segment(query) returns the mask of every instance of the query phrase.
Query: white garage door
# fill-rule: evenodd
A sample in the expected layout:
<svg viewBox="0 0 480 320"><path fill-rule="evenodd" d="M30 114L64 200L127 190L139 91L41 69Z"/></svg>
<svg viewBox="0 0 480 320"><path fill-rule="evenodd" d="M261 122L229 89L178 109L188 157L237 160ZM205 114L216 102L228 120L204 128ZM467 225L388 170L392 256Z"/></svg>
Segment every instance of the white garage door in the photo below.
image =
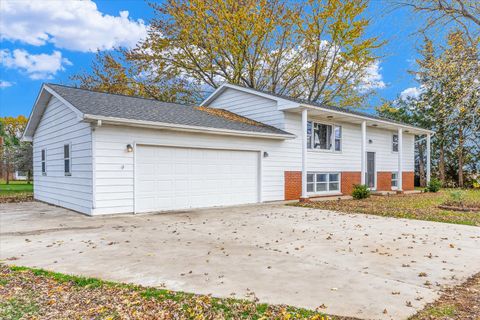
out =
<svg viewBox="0 0 480 320"><path fill-rule="evenodd" d="M136 193L135 207L137 212L145 212L194 208L252 203L259 202L258 181L258 152L168 147L144 146L137 146L136 151L135 185Z"/></svg>

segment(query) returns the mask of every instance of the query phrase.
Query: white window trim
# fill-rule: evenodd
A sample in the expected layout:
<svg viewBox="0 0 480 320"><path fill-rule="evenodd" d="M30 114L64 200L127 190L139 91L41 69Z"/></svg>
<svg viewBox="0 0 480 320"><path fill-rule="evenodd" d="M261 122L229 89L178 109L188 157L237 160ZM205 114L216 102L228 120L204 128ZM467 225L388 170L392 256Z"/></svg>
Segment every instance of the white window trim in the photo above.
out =
<svg viewBox="0 0 480 320"><path fill-rule="evenodd" d="M311 196L318 195L334 195L341 194L341 172L333 172L313 171L308 171L307 174L307 178L309 174L313 174L314 175L314 179L313 183L314 187L314 191L306 193ZM317 184L316 180L317 174L326 174L327 176L327 181L322 183L326 183L328 190L326 191L316 191L316 184ZM338 190L329 191L330 185L330 174L338 174L338 183L339 186ZM311 184L307 179L307 185Z"/></svg>
<svg viewBox="0 0 480 320"><path fill-rule="evenodd" d="M398 153L399 143L398 139L398 135L397 133L393 133L391 137L391 152L396 154ZM397 136L397 151L394 150L394 136Z"/></svg>
<svg viewBox="0 0 480 320"><path fill-rule="evenodd" d="M398 181L399 183L398 178L398 172L394 171L392 172L391 173L392 177L391 182L391 188L392 190L396 190L398 189ZM392 185L393 180L394 181L396 181L397 183L396 183L397 185L395 186ZM393 174L396 174L396 179L393 179Z"/></svg>
<svg viewBox="0 0 480 320"><path fill-rule="evenodd" d="M312 133L311 137L310 144L307 148L308 153L309 152L325 152L338 153L342 153L343 149L343 127L341 124L323 121L313 120L315 119L310 119L307 121L312 123ZM328 125L332 127L331 138L331 148L329 149L321 149L313 148L314 138L313 134L314 132L314 128L315 124L317 124ZM338 127L337 126L341 128L340 145L340 150L335 150L335 127Z"/></svg>
<svg viewBox="0 0 480 320"><path fill-rule="evenodd" d="M48 149L45 148L41 149L41 172L43 176L46 176L47 174L47 150ZM45 156L43 160L42 158L43 152ZM45 167L45 170L43 170L43 167Z"/></svg>
<svg viewBox="0 0 480 320"><path fill-rule="evenodd" d="M71 176L72 174L72 147L71 143L64 143L63 146L63 153L64 151L66 146L68 145L69 154L67 155L70 157L66 158L64 153L63 162L64 175L67 176ZM69 159L69 168L68 172L65 172L65 160Z"/></svg>

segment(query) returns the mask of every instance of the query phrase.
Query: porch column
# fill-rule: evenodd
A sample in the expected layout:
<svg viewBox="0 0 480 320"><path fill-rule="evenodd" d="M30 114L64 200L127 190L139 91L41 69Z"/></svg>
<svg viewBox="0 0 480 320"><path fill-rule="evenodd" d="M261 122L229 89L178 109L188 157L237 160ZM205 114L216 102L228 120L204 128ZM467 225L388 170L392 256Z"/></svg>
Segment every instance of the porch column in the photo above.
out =
<svg viewBox="0 0 480 320"><path fill-rule="evenodd" d="M364 185L366 184L366 145L367 143L366 138L367 140L366 131L366 121L361 122L361 184Z"/></svg>
<svg viewBox="0 0 480 320"><path fill-rule="evenodd" d="M308 114L307 109L303 109L302 112L302 181L302 188L301 197L302 199L306 199L308 198L307 193L307 128Z"/></svg>
<svg viewBox="0 0 480 320"><path fill-rule="evenodd" d="M426 137L426 179L427 185L430 181L431 177L431 135L429 132Z"/></svg>
<svg viewBox="0 0 480 320"><path fill-rule="evenodd" d="M398 185L397 190L402 192L403 188L403 130L402 128L398 128Z"/></svg>

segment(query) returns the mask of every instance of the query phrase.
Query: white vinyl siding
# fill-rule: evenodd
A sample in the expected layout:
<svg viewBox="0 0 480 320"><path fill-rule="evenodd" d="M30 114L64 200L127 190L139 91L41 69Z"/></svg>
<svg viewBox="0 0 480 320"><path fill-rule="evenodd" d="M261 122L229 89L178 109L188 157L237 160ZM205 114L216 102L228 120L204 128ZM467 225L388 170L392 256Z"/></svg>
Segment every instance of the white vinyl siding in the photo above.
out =
<svg viewBox="0 0 480 320"><path fill-rule="evenodd" d="M95 152L95 191L96 189L94 214L103 214L123 212L134 212L134 179L135 155L137 151L126 152L126 144L138 145L144 144L163 146L242 150L268 153L268 157L260 157L261 165L261 201L284 200L284 171L301 171L301 145L299 139L289 140L277 140L228 136L148 129L104 125L94 130ZM286 119L287 131L296 134L300 134L296 119Z"/></svg>
<svg viewBox="0 0 480 320"><path fill-rule="evenodd" d="M260 122L279 128L283 129L285 125L285 120L284 113L278 110L276 101L227 87L225 91L209 104L209 107L224 109Z"/></svg>
<svg viewBox="0 0 480 320"><path fill-rule="evenodd" d="M92 169L91 146L91 129L89 124L82 122L72 110L55 97L52 97L47 106L33 137L34 179L34 195L36 199L85 213L90 214L92 206ZM72 176L65 176L65 158L64 147L66 143L70 145L70 163ZM41 150L45 150L46 156L46 175L42 175L42 161Z"/></svg>

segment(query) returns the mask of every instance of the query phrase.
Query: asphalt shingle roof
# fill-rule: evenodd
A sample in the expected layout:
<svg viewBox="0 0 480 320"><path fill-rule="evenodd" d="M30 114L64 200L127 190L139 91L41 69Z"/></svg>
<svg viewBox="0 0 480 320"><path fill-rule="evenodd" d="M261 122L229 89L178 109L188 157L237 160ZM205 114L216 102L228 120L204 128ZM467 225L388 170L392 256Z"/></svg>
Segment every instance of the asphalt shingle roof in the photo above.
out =
<svg viewBox="0 0 480 320"><path fill-rule="evenodd" d="M85 114L126 119L149 121L181 125L204 127L261 133L292 135L282 130L232 113L236 117L226 117L210 112L203 111L202 108L180 104L163 102L156 100L124 95L113 94L77 88L54 84L46 84L52 89L81 112Z"/></svg>

